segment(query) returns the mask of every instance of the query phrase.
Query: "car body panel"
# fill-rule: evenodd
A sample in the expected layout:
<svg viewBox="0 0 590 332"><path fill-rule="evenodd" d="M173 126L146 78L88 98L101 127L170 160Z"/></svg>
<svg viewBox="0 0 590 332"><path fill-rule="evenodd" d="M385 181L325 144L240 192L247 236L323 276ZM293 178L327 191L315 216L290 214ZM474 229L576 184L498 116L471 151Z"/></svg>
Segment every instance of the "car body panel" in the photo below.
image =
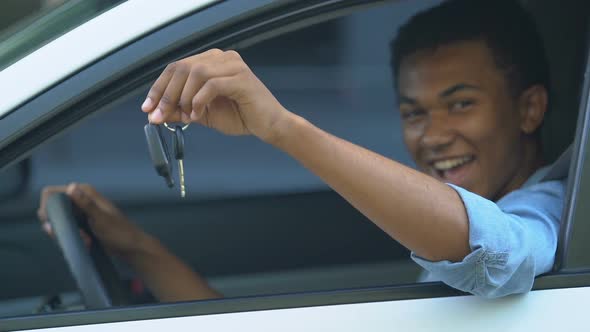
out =
<svg viewBox="0 0 590 332"><path fill-rule="evenodd" d="M341 331L390 331L398 329L405 331L530 331L580 331L580 327L587 325L587 308L585 301L590 295L590 286L570 289L537 291L522 295L517 295L491 301L472 296L463 296L443 298L349 304L222 314L172 318L43 329L34 331L128 331L132 330L157 331L167 330L180 331L194 331L198 329L209 331ZM567 316L563 315L563 308L567 308Z"/></svg>

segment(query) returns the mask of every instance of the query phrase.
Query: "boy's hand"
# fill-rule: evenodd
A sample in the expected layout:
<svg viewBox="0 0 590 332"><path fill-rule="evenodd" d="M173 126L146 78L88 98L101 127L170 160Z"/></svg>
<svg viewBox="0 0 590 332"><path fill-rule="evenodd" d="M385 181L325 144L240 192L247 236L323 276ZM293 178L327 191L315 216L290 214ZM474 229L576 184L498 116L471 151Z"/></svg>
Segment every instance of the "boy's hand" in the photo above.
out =
<svg viewBox="0 0 590 332"><path fill-rule="evenodd" d="M142 106L143 111L149 113L149 121L158 124L165 122L196 122L229 135L254 135L271 144L279 130L277 124L291 114L281 105L261 81L256 77L237 52L214 49L169 64L151 88L145 101Z"/></svg>
<svg viewBox="0 0 590 332"><path fill-rule="evenodd" d="M41 194L40 206L37 213L44 229L49 235L53 235L46 213L46 206L48 197L55 193L62 192L67 194L72 200L85 214L88 218L88 223L95 234L107 251L120 257L126 260L131 260L142 250L141 246L149 236L127 218L115 205L100 194L91 186L86 184L81 184L73 183L67 186L51 186L44 188ZM88 234L81 233L86 243L89 239Z"/></svg>

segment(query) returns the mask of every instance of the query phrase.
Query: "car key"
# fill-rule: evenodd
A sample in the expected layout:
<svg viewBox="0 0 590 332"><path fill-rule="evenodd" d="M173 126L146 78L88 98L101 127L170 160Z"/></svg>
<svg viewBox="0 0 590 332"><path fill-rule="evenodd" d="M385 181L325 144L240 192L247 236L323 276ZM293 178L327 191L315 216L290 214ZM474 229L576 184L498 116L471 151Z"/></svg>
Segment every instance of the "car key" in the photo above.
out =
<svg viewBox="0 0 590 332"><path fill-rule="evenodd" d="M162 136L162 132L160 126L149 123L144 126L144 130L152 162L158 174L164 178L167 185L170 188L174 186L174 181L172 177L172 166L169 151L165 141Z"/></svg>
<svg viewBox="0 0 590 332"><path fill-rule="evenodd" d="M182 126L176 125L174 132L174 150L175 158L178 162L178 169L180 189L181 197L184 198L186 194L185 186L184 171L183 158L184 160L184 135Z"/></svg>

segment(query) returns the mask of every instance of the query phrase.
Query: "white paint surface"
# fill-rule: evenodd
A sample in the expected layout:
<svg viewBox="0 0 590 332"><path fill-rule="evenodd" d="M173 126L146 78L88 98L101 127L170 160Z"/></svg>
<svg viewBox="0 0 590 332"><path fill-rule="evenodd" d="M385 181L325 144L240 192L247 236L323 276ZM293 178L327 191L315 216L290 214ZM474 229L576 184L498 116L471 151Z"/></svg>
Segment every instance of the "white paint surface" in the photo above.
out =
<svg viewBox="0 0 590 332"><path fill-rule="evenodd" d="M34 331L85 331L108 331L112 332L123 331L228 331L276 332L305 331L336 331L340 332L357 331L471 331L553 331L590 331L590 324L587 304L590 298L590 287L529 292L525 295L493 300L487 300L472 296L385 302L288 309L161 319L36 330Z"/></svg>
<svg viewBox="0 0 590 332"><path fill-rule="evenodd" d="M52 85L124 44L185 14L213 2L214 0L129 0L81 25L49 43L0 72L0 85L3 91L0 101L0 116Z"/></svg>

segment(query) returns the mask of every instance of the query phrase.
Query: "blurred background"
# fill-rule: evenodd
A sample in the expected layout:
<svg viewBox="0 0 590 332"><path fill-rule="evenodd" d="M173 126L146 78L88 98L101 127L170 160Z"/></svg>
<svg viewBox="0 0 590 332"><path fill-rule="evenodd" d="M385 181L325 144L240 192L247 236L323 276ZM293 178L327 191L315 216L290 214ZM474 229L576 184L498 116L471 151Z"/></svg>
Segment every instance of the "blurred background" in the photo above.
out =
<svg viewBox="0 0 590 332"><path fill-rule="evenodd" d="M53 9L66 2L68 0L3 0L0 4L0 34L8 28L14 25L28 21L34 20L41 12Z"/></svg>

